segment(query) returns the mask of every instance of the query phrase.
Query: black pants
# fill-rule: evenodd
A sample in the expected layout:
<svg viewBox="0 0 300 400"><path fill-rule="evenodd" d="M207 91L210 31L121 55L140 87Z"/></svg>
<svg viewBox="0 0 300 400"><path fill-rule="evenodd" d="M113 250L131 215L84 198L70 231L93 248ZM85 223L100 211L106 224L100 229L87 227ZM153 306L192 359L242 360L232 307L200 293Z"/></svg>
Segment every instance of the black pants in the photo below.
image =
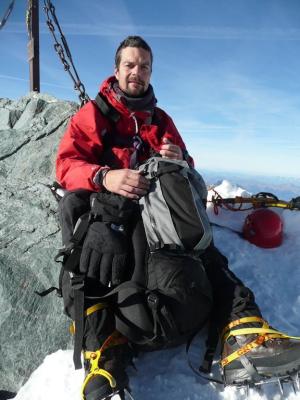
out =
<svg viewBox="0 0 300 400"><path fill-rule="evenodd" d="M210 282L211 282L213 292L214 304L213 317L217 326L220 331L230 322L243 317L250 316L261 316L260 310L255 302L255 298L253 292L243 284L243 283L229 268L227 259L212 243L201 258Z"/></svg>

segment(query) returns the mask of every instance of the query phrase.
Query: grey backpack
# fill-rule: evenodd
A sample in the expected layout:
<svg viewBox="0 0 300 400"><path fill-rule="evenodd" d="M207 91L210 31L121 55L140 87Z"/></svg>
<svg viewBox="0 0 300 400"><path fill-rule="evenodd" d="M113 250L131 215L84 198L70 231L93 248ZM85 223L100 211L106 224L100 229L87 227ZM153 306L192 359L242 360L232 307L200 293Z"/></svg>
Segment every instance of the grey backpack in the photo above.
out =
<svg viewBox="0 0 300 400"><path fill-rule="evenodd" d="M200 174L194 169L190 167L186 161L174 160L158 157L152 157L145 163L140 166L139 169L145 177L151 181L149 193L139 200L145 230L150 251L161 249L188 251L201 251L206 249L209 245L212 239L212 233L209 220L205 208L206 204L207 192L206 186Z"/></svg>

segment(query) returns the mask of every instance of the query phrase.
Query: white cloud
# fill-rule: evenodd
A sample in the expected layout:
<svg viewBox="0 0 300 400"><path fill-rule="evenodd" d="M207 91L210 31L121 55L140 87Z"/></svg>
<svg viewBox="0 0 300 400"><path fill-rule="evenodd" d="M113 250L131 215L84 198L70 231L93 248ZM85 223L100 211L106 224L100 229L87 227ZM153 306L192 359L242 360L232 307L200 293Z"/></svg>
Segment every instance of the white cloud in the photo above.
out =
<svg viewBox="0 0 300 400"><path fill-rule="evenodd" d="M149 37L154 37L182 39L221 40L267 40L296 41L300 40L300 29L293 28L269 28L251 29L220 26L179 25L142 25L134 24L124 1L119 1L117 7L115 3L111 9L112 14L108 11L109 4L105 3L105 7L99 4L93 5L93 9L89 9L89 13L85 15L86 19L77 23L70 23L61 19L60 23L64 32L69 35L111 36L123 36L134 30L140 34ZM6 28L6 32L11 33L22 33L26 32L26 26L24 22L11 22ZM47 28L44 24L39 27L42 34L49 33ZM100 22L109 14L109 20L117 21L114 23L106 23ZM60 19L60 15L56 16Z"/></svg>
<svg viewBox="0 0 300 400"><path fill-rule="evenodd" d="M67 86L68 85L62 85L49 82L41 81L41 85L43 86L47 86L54 87L58 88L72 90L73 92L73 89L71 85ZM0 79L17 81L29 83L29 79L20 78L15 76L7 75L0 74Z"/></svg>

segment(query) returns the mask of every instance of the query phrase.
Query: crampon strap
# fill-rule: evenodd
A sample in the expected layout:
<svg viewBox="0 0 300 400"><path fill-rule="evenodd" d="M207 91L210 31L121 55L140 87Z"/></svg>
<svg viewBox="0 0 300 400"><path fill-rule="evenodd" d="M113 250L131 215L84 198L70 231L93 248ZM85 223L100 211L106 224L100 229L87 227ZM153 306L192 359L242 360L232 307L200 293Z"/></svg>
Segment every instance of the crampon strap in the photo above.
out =
<svg viewBox="0 0 300 400"><path fill-rule="evenodd" d="M100 375L107 379L112 389L115 389L117 385L115 378L106 370L99 367L99 364L102 353L107 349L117 345L123 344L128 342L127 338L126 338L117 331L114 331L106 340L98 351L84 351L84 358L90 361L90 371L86 377L83 383L81 393L82 399L85 400L85 389L90 380L94 378L95 376Z"/></svg>
<svg viewBox="0 0 300 400"><path fill-rule="evenodd" d="M224 329L222 333L222 339L223 343L231 337L234 337L244 335L257 335L253 341L242 346L240 348L221 360L220 364L222 368L237 359L251 351L255 348L261 345L265 342L271 339L277 338L284 339L289 339L300 340L300 337L290 336L286 334L274 329L264 320L262 318L253 316L254 317L247 317L236 320L227 325ZM261 323L262 327L245 328L231 329L247 323Z"/></svg>
<svg viewBox="0 0 300 400"><path fill-rule="evenodd" d="M266 321L259 317L255 316L251 317L245 317L231 322L225 327L221 335L222 343L229 339L239 335L256 335L253 341L240 347L234 351L228 356L220 361L221 368L223 368L236 359L240 358L243 365L255 380L257 374L261 379L252 363L244 356L249 352L267 341L275 338L300 340L300 337L292 336L286 334L272 328ZM211 371L211 367L218 341L215 334L215 329L211 329L207 342L207 348L202 365L198 369L192 365L191 361L188 356L188 352L192 341L194 337L187 343L186 350L189 367L205 381L224 385L224 382L220 380L208 375ZM248 323L261 323L262 327L244 328L231 329Z"/></svg>

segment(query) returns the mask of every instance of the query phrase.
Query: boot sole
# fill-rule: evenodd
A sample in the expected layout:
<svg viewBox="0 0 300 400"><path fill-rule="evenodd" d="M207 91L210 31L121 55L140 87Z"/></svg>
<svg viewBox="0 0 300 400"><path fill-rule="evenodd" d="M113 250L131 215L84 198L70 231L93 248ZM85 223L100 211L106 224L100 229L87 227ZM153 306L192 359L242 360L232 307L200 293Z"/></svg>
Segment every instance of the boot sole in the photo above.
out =
<svg viewBox="0 0 300 400"><path fill-rule="evenodd" d="M300 371L300 364L299 359L297 363L293 362L280 366L270 368L270 367L256 367L257 371L261 377L261 382L265 380L266 381L272 378L280 378L289 376ZM223 371L224 379L226 385L241 385L246 384L257 383L248 373L244 367L237 369L227 369L227 368Z"/></svg>

